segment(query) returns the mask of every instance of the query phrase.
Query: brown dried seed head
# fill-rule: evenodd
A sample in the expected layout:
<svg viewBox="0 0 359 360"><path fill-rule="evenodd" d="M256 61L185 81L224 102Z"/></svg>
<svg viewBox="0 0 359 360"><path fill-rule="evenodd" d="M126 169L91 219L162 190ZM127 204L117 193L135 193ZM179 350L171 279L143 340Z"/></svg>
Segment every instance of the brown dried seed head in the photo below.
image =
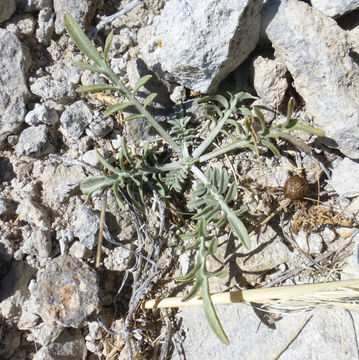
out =
<svg viewBox="0 0 359 360"><path fill-rule="evenodd" d="M284 196L287 198L292 199L292 200L301 198L308 192L309 188L309 184L308 184L307 180L299 176L295 175L288 178L284 186Z"/></svg>

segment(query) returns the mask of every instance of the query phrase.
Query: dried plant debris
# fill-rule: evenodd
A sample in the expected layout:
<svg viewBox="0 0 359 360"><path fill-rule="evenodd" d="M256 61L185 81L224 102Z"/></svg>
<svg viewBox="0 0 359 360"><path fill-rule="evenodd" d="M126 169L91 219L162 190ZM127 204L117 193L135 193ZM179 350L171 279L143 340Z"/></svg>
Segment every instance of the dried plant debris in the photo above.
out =
<svg viewBox="0 0 359 360"><path fill-rule="evenodd" d="M329 225L346 227L350 227L354 226L354 219L341 213L334 214L334 211L320 204L309 206L309 209L305 209L301 208L298 215L295 218L292 224L292 230L296 235L301 229L309 233L323 225Z"/></svg>

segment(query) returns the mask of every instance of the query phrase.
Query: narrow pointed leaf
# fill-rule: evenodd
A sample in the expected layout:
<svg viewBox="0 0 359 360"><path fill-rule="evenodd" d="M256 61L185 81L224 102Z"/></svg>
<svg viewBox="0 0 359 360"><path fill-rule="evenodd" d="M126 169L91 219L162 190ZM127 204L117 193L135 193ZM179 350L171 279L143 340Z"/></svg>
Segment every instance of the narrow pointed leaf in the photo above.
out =
<svg viewBox="0 0 359 360"><path fill-rule="evenodd" d="M139 89L143 86L151 79L152 75L146 75L142 77L135 83L133 94L136 94Z"/></svg>
<svg viewBox="0 0 359 360"><path fill-rule="evenodd" d="M224 213L220 219L216 224L217 229L218 228L221 228L223 226L227 223L227 215Z"/></svg>
<svg viewBox="0 0 359 360"><path fill-rule="evenodd" d="M104 116L108 117L109 116L119 111L121 111L132 105L132 103L130 102L123 102L123 103L112 105L108 107L104 113Z"/></svg>
<svg viewBox="0 0 359 360"><path fill-rule="evenodd" d="M102 176L98 177L93 177L86 179L80 183L80 188L84 195L85 194L91 196L92 193L96 191L101 190L109 186L112 186L116 179L113 179L105 176Z"/></svg>
<svg viewBox="0 0 359 360"><path fill-rule="evenodd" d="M106 84L92 84L88 85L80 86L76 91L78 92L87 93L104 91L109 90L117 91L118 89L118 88L112 85Z"/></svg>
<svg viewBox="0 0 359 360"><path fill-rule="evenodd" d="M101 68L104 62L100 54L92 43L87 37L80 27L76 22L73 17L69 14L64 14L64 23L67 30L70 35L79 49L92 60Z"/></svg>
<svg viewBox="0 0 359 360"><path fill-rule="evenodd" d="M287 122L289 122L291 120L293 111L295 106L295 101L293 97L291 97L288 103L287 108Z"/></svg>
<svg viewBox="0 0 359 360"><path fill-rule="evenodd" d="M202 292L203 306L204 312L208 322L213 331L216 335L224 344L229 345L229 340L222 326L218 317L210 296L209 289L208 279L206 279L203 284L202 288L203 294Z"/></svg>
<svg viewBox="0 0 359 360"><path fill-rule="evenodd" d="M119 181L116 181L113 185L113 191L117 202L119 206L122 211L125 211L126 209L124 202L123 202L120 194L119 191L118 186L119 188Z"/></svg>
<svg viewBox="0 0 359 360"><path fill-rule="evenodd" d="M208 255L212 255L216 253L218 244L218 240L217 238L213 238L208 247L207 253Z"/></svg>
<svg viewBox="0 0 359 360"><path fill-rule="evenodd" d="M152 93L146 97L143 105L145 109L155 98L156 98L157 94L158 93Z"/></svg>
<svg viewBox="0 0 359 360"><path fill-rule="evenodd" d="M236 183L232 183L228 190L225 198L225 202L228 203L231 201L235 200L237 196L237 187Z"/></svg>
<svg viewBox="0 0 359 360"><path fill-rule="evenodd" d="M139 114L135 114L137 115L134 115L124 118L124 121L131 121L137 119L144 118L144 115Z"/></svg>
<svg viewBox="0 0 359 360"><path fill-rule="evenodd" d="M183 297L182 302L183 302L187 301L191 299L197 294L201 287L203 282L203 278L201 277L196 276L195 284L193 286L190 291L187 295Z"/></svg>
<svg viewBox="0 0 359 360"><path fill-rule="evenodd" d="M295 137L286 133L281 132L279 136L279 137L283 138L287 140L297 147L300 150L307 154L312 154L312 150L310 146L298 138Z"/></svg>
<svg viewBox="0 0 359 360"><path fill-rule="evenodd" d="M228 218L228 220L234 232L241 241L248 251L250 248L250 241L247 230L243 223L235 214L231 212L232 213L227 214Z"/></svg>
<svg viewBox="0 0 359 360"><path fill-rule="evenodd" d="M273 154L279 158L281 157L281 155L279 151L276 146L269 141L264 139L261 139L260 141L262 145L263 145L272 151Z"/></svg>
<svg viewBox="0 0 359 360"><path fill-rule="evenodd" d="M177 281L188 281L194 279L198 270L200 269L201 265L202 264L197 262L192 270L187 274L185 276L176 278Z"/></svg>
<svg viewBox="0 0 359 360"><path fill-rule="evenodd" d="M107 62L108 54L113 38L113 31L111 31L108 35L105 42L104 51L104 58L105 62Z"/></svg>
<svg viewBox="0 0 359 360"><path fill-rule="evenodd" d="M96 65L94 65L78 61L74 61L76 62L73 62L73 65L85 70L90 70L88 71L94 72L103 73L103 70Z"/></svg>

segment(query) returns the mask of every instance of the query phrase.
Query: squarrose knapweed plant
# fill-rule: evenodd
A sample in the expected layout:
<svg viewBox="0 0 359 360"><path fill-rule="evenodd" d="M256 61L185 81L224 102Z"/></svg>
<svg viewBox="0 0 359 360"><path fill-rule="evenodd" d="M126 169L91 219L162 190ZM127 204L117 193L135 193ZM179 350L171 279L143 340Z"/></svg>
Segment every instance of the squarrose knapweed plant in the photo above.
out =
<svg viewBox="0 0 359 360"><path fill-rule="evenodd" d="M300 147L307 146L290 133L295 130L300 130L320 136L325 135L322 131L303 124L292 116L295 103L293 99L289 100L286 123L270 127L266 122L262 113L258 108L251 109L243 105L244 101L256 98L246 92L224 95L209 95L200 99L208 113L207 117L213 122L212 127L204 140L198 144L195 128L191 127L190 118L185 115L180 105L177 105L177 118L168 120L171 130L167 131L156 121L149 111L149 106L156 96L153 92L141 102L136 95L139 89L149 81L152 76L145 76L139 79L133 90L128 89L111 68L107 62L109 50L113 36L112 31L107 37L102 57L75 21L70 15L65 15L65 24L68 32L78 47L94 64L75 62L80 68L100 73L108 79L111 84L97 84L82 86L77 90L85 93L109 90L118 92L127 100L108 107L103 115L107 116L130 107L136 109L137 113L124 120L144 118L173 150L175 154L169 163L161 163L148 144L144 147L141 159L130 155L123 137L117 168L98 153L99 159L108 172L100 176L88 178L81 183L81 191L90 197L95 191L111 187L120 208L125 209L124 201L121 194L126 194L132 205L140 212L144 211L145 189L155 188L161 196L171 196L171 192L182 192L184 184L192 184L187 206L195 212L192 218L196 224L194 231L180 235L181 240L193 241L189 246L175 246L179 250L198 249L196 262L192 270L179 280L194 281L194 285L183 301L188 300L201 291L205 315L213 331L223 343L228 345L229 341L218 318L210 296L209 278L223 275L223 272L213 273L208 271L206 265L207 258L216 252L218 239L210 236L208 225L212 222L219 229L229 224L233 232L247 249L251 248L247 230L239 216L246 210L245 206L236 206L237 188L226 168L209 168L205 173L200 169L212 159L218 158L224 154L245 148L257 151L258 146L270 149L276 157L281 155L271 139L276 138L285 138ZM220 133L228 139L227 144L214 150L210 150L214 140ZM253 126L255 122L259 123L259 130Z"/></svg>

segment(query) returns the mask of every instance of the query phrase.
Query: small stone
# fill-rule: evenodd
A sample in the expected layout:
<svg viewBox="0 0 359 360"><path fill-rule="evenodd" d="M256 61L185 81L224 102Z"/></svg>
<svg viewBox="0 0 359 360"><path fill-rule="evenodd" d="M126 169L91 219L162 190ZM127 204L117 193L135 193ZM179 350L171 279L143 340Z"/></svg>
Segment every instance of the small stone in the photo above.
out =
<svg viewBox="0 0 359 360"><path fill-rule="evenodd" d="M287 69L283 63L275 59L274 60L265 58L261 56L257 56L253 62L253 68L254 76L253 85L258 95L264 102L268 106L275 109L283 102L288 86L288 82L286 77Z"/></svg>
<svg viewBox="0 0 359 360"><path fill-rule="evenodd" d="M61 255L63 255L65 254L68 247L74 239L74 235L72 230L68 230L62 229L56 232L56 238L59 242Z"/></svg>
<svg viewBox="0 0 359 360"><path fill-rule="evenodd" d="M355 162L348 158L338 159L332 163L333 168L332 173L332 177L328 182L340 196L349 198L354 197L359 195L359 182L357 178L357 174L359 173L359 163Z"/></svg>
<svg viewBox="0 0 359 360"><path fill-rule="evenodd" d="M57 112L53 109L43 104L36 103L34 109L28 112L25 117L25 122L30 125L38 125L42 124L49 125L53 125L57 122L59 118Z"/></svg>
<svg viewBox="0 0 359 360"><path fill-rule="evenodd" d="M70 247L69 250L69 254L74 257L81 260L82 259L84 259L88 257L92 254L90 250L86 247L79 241L75 241Z"/></svg>
<svg viewBox="0 0 359 360"><path fill-rule="evenodd" d="M16 9L16 1L14 0L9 0L3 1L5 0L1 1L0 2L0 24L5 21L9 19L15 11Z"/></svg>
<svg viewBox="0 0 359 360"><path fill-rule="evenodd" d="M306 195L309 189L309 185L307 181L303 178L299 176L295 175L288 178L284 186L284 196L289 199L293 200L295 199L299 199Z"/></svg>
<svg viewBox="0 0 359 360"><path fill-rule="evenodd" d="M83 101L81 100L74 103L67 108L60 117L60 121L67 135L74 139L74 140L78 140L81 136L85 129L91 122L92 118L92 114L90 109L88 105Z"/></svg>
<svg viewBox="0 0 359 360"><path fill-rule="evenodd" d="M41 43L47 45L49 44L55 28L55 17L50 7L45 7L40 10L38 17L38 26L36 30L36 37L40 44Z"/></svg>
<svg viewBox="0 0 359 360"><path fill-rule="evenodd" d="M19 39L23 39L25 38L33 35L35 29L36 21L34 17L32 15L28 14L22 14L13 17L6 27L7 30L15 34Z"/></svg>
<svg viewBox="0 0 359 360"><path fill-rule="evenodd" d="M46 125L40 125L38 126L31 126L22 131L15 149L17 156L28 155L37 155L37 156L41 155L44 150L46 144L48 139L47 136L47 129Z"/></svg>
<svg viewBox="0 0 359 360"><path fill-rule="evenodd" d="M108 269L112 271L120 271L118 272L124 271L128 268L130 263L131 263L133 256L133 252L130 245L123 245L125 246L121 246L117 247L110 251L109 255L104 259L104 266Z"/></svg>
<svg viewBox="0 0 359 360"><path fill-rule="evenodd" d="M80 206L76 214L76 219L74 222L74 235L79 238L80 242L86 247L90 249L94 248L97 242L97 233L99 229L99 215L94 211L84 206Z"/></svg>
<svg viewBox="0 0 359 360"><path fill-rule="evenodd" d="M3 144L7 136L15 132L19 129L23 122L26 110L25 106L30 96L27 86L27 70L31 63L28 51L23 46L17 37L10 32L4 29L0 29L0 92L0 144ZM4 3L6 8L11 8L13 1L7 2L1 2L0 8ZM4 12L0 9L0 18Z"/></svg>
<svg viewBox="0 0 359 360"><path fill-rule="evenodd" d="M74 329L65 329L56 339L55 341L47 346L42 347L41 349L37 351L32 360L73 360L73 359L80 360L85 360L87 352L85 341L82 335L80 330Z"/></svg>
<svg viewBox="0 0 359 360"><path fill-rule="evenodd" d="M76 328L80 327L88 316L99 312L100 306L98 292L97 275L94 270L87 265L76 259L67 255L50 260L44 271L38 274L36 283L31 288L31 295L27 310L40 315L45 324Z"/></svg>
<svg viewBox="0 0 359 360"><path fill-rule="evenodd" d="M64 33L65 29L63 18L66 13L68 13L72 15L77 23L81 25L83 28L86 27L91 20L95 13L96 9L102 2L98 0L90 0L92 1L84 0L74 0L70 1L64 0L53 0L54 9L56 14L56 18L55 27L56 34L60 34Z"/></svg>
<svg viewBox="0 0 359 360"><path fill-rule="evenodd" d="M102 165L97 154L98 151L105 159L107 157L107 153L106 149L100 148L96 149L87 151L82 157L82 160L87 163L93 166L98 168L102 166Z"/></svg>
<svg viewBox="0 0 359 360"><path fill-rule="evenodd" d="M331 243L332 242L336 239L337 235L336 234L330 227L326 226L321 234L324 241L327 242Z"/></svg>
<svg viewBox="0 0 359 360"><path fill-rule="evenodd" d="M170 96L171 101L175 103L180 102L184 102L186 99L186 90L184 86L176 86L173 90L171 95Z"/></svg>
<svg viewBox="0 0 359 360"><path fill-rule="evenodd" d="M333 0L311 0L312 7L320 11L327 16L332 17L338 17L343 15L349 12L354 10L359 9L359 0L341 0L337 1Z"/></svg>
<svg viewBox="0 0 359 360"><path fill-rule="evenodd" d="M39 343L43 346L47 346L51 343L52 343L56 342L57 338L63 333L64 329L63 327L58 326L48 325L44 323L42 323L38 326L33 328L27 329L31 331L31 333L34 338Z"/></svg>
<svg viewBox="0 0 359 360"><path fill-rule="evenodd" d="M22 200L17 208L16 213L20 215L21 219L25 221L36 228L43 230L48 230L50 227L50 222L47 210L34 201L27 198Z"/></svg>
<svg viewBox="0 0 359 360"><path fill-rule="evenodd" d="M41 258L46 258L50 257L51 252L52 248L52 244L50 231L33 230L28 238L26 238L24 243L19 250L23 253L26 254L37 256Z"/></svg>
<svg viewBox="0 0 359 360"><path fill-rule="evenodd" d="M101 139L107 136L112 130L114 126L114 121L113 117L108 117L104 118L95 116L91 123L86 131L86 132L92 139L96 140Z"/></svg>

